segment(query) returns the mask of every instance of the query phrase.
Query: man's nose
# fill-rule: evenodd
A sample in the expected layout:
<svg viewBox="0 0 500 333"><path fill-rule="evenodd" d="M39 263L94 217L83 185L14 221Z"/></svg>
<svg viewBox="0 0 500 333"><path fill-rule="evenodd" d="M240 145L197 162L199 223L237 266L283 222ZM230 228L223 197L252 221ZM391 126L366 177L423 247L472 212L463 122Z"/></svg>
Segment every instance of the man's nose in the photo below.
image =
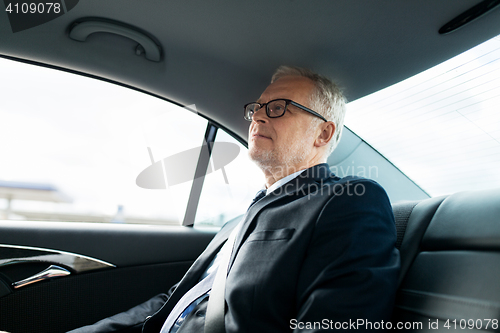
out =
<svg viewBox="0 0 500 333"><path fill-rule="evenodd" d="M259 122L267 122L268 120L268 118L266 112L266 106L264 106L255 111L254 114L252 116L252 121Z"/></svg>

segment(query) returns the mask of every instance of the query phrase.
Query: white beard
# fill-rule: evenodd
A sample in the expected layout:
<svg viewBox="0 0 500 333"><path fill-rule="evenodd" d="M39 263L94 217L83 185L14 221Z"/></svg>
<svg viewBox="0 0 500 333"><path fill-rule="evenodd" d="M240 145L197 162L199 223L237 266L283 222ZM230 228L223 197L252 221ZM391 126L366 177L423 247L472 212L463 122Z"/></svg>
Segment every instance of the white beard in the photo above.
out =
<svg viewBox="0 0 500 333"><path fill-rule="evenodd" d="M256 147L250 147L248 154L250 159L260 168L264 171L267 170L272 170L272 173L280 178L300 170L306 166L305 162L311 153L312 147L307 139L312 135L312 128L309 128L304 136L304 140L295 141L293 145L290 145L273 150L260 149ZM283 173L280 176L279 173Z"/></svg>

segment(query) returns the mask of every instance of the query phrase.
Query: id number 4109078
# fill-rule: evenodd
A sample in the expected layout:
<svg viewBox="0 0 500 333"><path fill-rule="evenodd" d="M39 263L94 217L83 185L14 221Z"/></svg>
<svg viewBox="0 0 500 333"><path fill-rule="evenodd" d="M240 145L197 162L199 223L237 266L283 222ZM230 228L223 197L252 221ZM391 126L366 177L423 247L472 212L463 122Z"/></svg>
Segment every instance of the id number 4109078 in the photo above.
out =
<svg viewBox="0 0 500 333"><path fill-rule="evenodd" d="M499 329L499 319L467 319L469 320L463 319L458 320L453 318L453 320L447 319L443 326L448 329L489 329L487 328L494 329Z"/></svg>
<svg viewBox="0 0 500 333"><path fill-rule="evenodd" d="M54 13L58 14L62 11L60 3L37 3L31 2L33 3L9 3L6 8L6 12L10 14L45 14Z"/></svg>

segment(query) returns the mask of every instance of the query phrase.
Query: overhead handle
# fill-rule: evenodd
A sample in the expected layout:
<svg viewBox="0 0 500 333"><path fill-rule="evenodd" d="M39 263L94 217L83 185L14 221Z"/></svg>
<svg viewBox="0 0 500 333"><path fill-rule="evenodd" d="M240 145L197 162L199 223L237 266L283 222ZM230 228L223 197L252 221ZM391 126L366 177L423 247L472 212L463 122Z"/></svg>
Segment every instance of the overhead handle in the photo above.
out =
<svg viewBox="0 0 500 333"><path fill-rule="evenodd" d="M84 42L90 34L101 32L105 32L120 35L131 39L135 41L139 44L135 51L137 55L144 53L146 58L149 60L158 62L160 61L161 51L160 47L148 36L143 33L126 26L114 23L101 21L84 21L73 26L70 31L69 36L71 38L78 41Z"/></svg>

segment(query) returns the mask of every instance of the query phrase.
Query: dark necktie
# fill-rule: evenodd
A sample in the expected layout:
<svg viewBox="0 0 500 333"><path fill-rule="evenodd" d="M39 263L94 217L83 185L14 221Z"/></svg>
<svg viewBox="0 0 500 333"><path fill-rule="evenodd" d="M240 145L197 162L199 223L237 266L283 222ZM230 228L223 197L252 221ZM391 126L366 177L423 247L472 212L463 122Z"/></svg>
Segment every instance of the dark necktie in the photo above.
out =
<svg viewBox="0 0 500 333"><path fill-rule="evenodd" d="M258 192L252 202L247 210L249 210L255 203L261 199L266 196L266 189L263 189Z"/></svg>

